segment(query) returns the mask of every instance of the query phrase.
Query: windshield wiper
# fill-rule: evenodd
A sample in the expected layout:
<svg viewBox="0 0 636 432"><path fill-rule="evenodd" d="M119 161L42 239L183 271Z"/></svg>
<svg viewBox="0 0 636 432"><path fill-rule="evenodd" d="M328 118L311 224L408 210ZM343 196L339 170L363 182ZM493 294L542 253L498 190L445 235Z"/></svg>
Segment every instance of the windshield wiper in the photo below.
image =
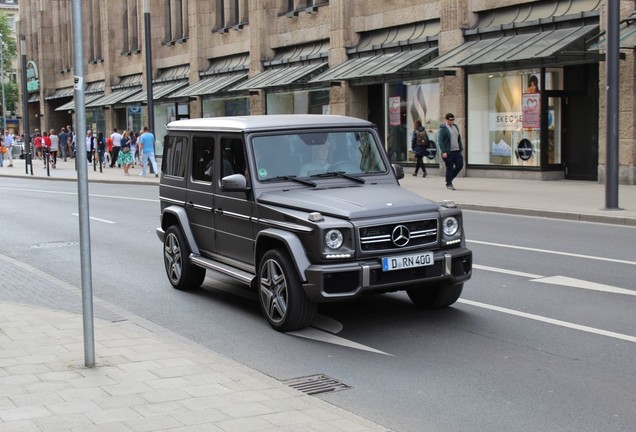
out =
<svg viewBox="0 0 636 432"><path fill-rule="evenodd" d="M310 180L302 178L298 178L297 176L293 175L285 175L281 176L278 176L261 180L261 182L267 182L279 180L290 180L307 185L314 187L316 187L316 183Z"/></svg>
<svg viewBox="0 0 636 432"><path fill-rule="evenodd" d="M311 175L310 177L340 177L349 179L360 183L363 184L366 182L365 179L359 177L354 175L348 174L346 172L342 171L330 171L328 172Z"/></svg>

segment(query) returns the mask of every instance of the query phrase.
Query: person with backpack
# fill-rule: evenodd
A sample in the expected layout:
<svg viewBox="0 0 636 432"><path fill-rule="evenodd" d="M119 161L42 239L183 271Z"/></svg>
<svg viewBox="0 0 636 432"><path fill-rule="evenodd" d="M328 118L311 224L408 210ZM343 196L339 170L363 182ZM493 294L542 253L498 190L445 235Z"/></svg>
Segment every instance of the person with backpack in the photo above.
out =
<svg viewBox="0 0 636 432"><path fill-rule="evenodd" d="M423 159L426 153L428 142L428 136L426 131L422 124L421 120L417 119L414 124L414 129L412 133L411 147L413 152L416 159L416 164L415 171L412 176L417 176L420 168L421 168L423 173L421 177L426 177L427 173L426 168L423 162Z"/></svg>

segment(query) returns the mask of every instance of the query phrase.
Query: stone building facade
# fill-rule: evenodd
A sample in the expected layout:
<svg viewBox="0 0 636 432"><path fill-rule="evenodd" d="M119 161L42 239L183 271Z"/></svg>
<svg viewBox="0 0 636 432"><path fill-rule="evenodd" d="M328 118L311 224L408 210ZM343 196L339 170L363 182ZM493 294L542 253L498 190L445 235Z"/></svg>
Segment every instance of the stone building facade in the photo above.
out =
<svg viewBox="0 0 636 432"><path fill-rule="evenodd" d="M508 178L605 180L605 73L604 40L606 0L403 0L395 3L382 0L149 0L150 11L144 11L144 0L83 0L86 116L88 127L109 132L112 128L138 130L148 122L147 73L152 78L153 116L160 151L166 123L178 118L286 113L342 114L368 119L376 123L392 160L406 165L414 163L409 149L413 121L422 119L433 139L445 113L454 112L465 140L466 175ZM20 33L26 38L29 83L28 112L31 128L60 127L74 120L71 2L20 0ZM631 17L636 7L634 0L619 0L621 17L621 74L619 182L636 184L635 73ZM152 71L146 71L144 17L151 22ZM441 160L433 147L426 160L433 173Z"/></svg>

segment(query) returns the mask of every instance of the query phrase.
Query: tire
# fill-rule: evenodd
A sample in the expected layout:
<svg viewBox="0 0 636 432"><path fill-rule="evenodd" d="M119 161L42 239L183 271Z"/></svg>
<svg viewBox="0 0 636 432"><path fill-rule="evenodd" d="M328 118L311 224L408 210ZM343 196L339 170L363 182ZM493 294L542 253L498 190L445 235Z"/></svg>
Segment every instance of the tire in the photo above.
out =
<svg viewBox="0 0 636 432"><path fill-rule="evenodd" d="M262 311L269 323L275 330L283 332L301 329L310 325L316 313L317 305L308 298L302 288L296 270L286 252L279 249L274 249L267 252L260 261L258 275L258 296Z"/></svg>
<svg viewBox="0 0 636 432"><path fill-rule="evenodd" d="M463 283L452 285L440 282L440 283L430 286L419 286L410 288L406 290L407 294L413 303L420 308L429 309L435 309L447 307L455 303L459 298L463 289Z"/></svg>
<svg viewBox="0 0 636 432"><path fill-rule="evenodd" d="M189 245L187 243L181 230L178 226L174 225L166 230L164 241L164 262L166 273L170 282L175 289L184 290L199 288L202 284L205 278L206 271L204 268L191 264L189 257L191 252Z"/></svg>

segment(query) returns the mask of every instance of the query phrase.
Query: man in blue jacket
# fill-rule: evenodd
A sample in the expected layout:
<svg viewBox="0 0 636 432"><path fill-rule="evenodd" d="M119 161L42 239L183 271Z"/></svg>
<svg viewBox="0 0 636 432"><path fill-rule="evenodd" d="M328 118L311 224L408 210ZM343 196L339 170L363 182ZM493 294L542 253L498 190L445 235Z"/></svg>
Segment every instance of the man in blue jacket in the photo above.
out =
<svg viewBox="0 0 636 432"><path fill-rule="evenodd" d="M442 158L446 166L446 187L451 190L455 190L453 184L453 180L459 173L464 166L462 152L463 148L459 129L454 123L455 117L451 112L445 115L445 123L440 126L438 134L438 141Z"/></svg>

